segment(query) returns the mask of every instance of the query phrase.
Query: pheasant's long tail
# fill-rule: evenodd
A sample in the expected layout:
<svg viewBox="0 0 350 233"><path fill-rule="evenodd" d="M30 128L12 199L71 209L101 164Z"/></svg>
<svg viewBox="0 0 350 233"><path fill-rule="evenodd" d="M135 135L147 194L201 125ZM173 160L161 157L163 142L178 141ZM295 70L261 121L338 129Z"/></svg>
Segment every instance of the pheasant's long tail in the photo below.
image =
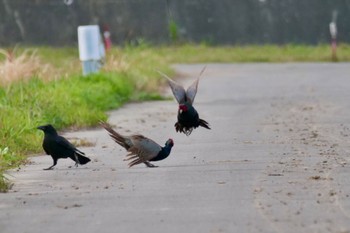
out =
<svg viewBox="0 0 350 233"><path fill-rule="evenodd" d="M212 128L209 127L209 123L206 121L202 119L199 119L199 126L201 126L210 130Z"/></svg>
<svg viewBox="0 0 350 233"><path fill-rule="evenodd" d="M106 129L109 133L110 137L112 137L115 142L118 143L118 144L126 149L130 148L128 147L130 146L126 144L125 139L122 135L118 133L114 130L112 128L108 123L104 122L100 122L101 126Z"/></svg>

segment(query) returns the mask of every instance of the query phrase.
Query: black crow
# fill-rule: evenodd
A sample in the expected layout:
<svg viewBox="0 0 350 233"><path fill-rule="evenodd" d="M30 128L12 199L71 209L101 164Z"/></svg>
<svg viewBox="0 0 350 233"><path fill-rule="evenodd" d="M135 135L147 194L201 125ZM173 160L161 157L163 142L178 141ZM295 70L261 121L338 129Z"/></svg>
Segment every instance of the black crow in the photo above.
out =
<svg viewBox="0 0 350 233"><path fill-rule="evenodd" d="M79 150L66 139L63 137L58 135L55 129L52 125L51 124L40 126L36 128L43 131L45 135L42 146L47 155L51 155L53 161L53 165L43 170L51 170L57 164L57 160L61 158L70 158L77 163L75 163L76 168L79 163L80 165L90 162L90 159L82 155L86 154Z"/></svg>

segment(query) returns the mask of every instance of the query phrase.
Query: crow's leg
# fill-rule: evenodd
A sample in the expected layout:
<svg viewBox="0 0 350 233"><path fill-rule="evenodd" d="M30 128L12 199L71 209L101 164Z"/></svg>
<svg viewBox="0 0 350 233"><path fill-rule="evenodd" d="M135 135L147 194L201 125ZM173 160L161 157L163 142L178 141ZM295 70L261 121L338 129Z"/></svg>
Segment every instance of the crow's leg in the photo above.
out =
<svg viewBox="0 0 350 233"><path fill-rule="evenodd" d="M57 161L57 159L55 158L53 158L53 165L47 168L43 169L44 170L52 170L55 165L56 167Z"/></svg>
<svg viewBox="0 0 350 233"><path fill-rule="evenodd" d="M158 166L154 165L147 161L143 163L148 167L151 168L159 167Z"/></svg>
<svg viewBox="0 0 350 233"><path fill-rule="evenodd" d="M78 166L80 163L78 157L76 153L74 153L73 156L69 156L74 162L75 160L75 165L73 166L77 167L78 167Z"/></svg>
<svg viewBox="0 0 350 233"><path fill-rule="evenodd" d="M76 153L74 153L75 160L76 164L75 162L75 167L78 167L78 163L79 165L80 163L78 159L78 155L77 157Z"/></svg>

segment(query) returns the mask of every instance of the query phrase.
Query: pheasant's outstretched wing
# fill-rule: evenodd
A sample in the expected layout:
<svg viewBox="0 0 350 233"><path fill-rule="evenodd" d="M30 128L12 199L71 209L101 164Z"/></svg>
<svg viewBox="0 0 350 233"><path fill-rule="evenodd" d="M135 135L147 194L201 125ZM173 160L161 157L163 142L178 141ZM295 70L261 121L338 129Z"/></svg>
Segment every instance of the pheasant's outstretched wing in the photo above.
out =
<svg viewBox="0 0 350 233"><path fill-rule="evenodd" d="M178 103L181 104L185 102L186 100L186 92L183 86L182 86L174 81L169 77L165 74L159 71L156 71L160 74L165 78L167 79L169 86L170 86L174 96Z"/></svg>
<svg viewBox="0 0 350 233"><path fill-rule="evenodd" d="M199 82L199 80L204 71L205 71L206 67L207 66L204 66L196 80L189 86L186 92L186 100L192 104L193 104L197 91Z"/></svg>
<svg viewBox="0 0 350 233"><path fill-rule="evenodd" d="M186 92L186 96L187 102L191 103L192 104L193 104L197 91L199 81L199 77L190 85L192 86L189 86Z"/></svg>
<svg viewBox="0 0 350 233"><path fill-rule="evenodd" d="M130 168L131 167L138 164L146 162L156 157L161 150L161 146L152 140L143 136L144 135L134 135L130 136L130 138L131 142L132 140L133 146L128 150L130 154L127 154L127 158L124 160L133 160L128 164Z"/></svg>

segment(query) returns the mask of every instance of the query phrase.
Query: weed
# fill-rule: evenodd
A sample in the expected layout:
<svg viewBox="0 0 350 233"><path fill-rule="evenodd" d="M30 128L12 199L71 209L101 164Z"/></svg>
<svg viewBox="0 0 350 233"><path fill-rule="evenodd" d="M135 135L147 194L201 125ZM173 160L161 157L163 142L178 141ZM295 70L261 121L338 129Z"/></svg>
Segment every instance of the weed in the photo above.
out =
<svg viewBox="0 0 350 233"><path fill-rule="evenodd" d="M10 188L12 184L8 181L4 174L4 171L9 168L17 166L21 163L19 162L24 158L18 156L12 152L11 153L8 147L1 148L0 146L0 192L5 192Z"/></svg>
<svg viewBox="0 0 350 233"><path fill-rule="evenodd" d="M168 26L169 36L172 42L174 43L178 42L179 38L179 32L177 22L176 24L175 20L171 19L170 18Z"/></svg>
<svg viewBox="0 0 350 233"><path fill-rule="evenodd" d="M5 86L10 84L14 82L23 81L27 81L34 76L40 76L43 80L47 80L54 77L48 75L53 73L53 67L47 63L43 63L36 54L36 50L30 51L32 50L24 50L21 54L17 55L15 49L3 50L5 49L0 49L0 54L6 58L0 62L0 86Z"/></svg>

